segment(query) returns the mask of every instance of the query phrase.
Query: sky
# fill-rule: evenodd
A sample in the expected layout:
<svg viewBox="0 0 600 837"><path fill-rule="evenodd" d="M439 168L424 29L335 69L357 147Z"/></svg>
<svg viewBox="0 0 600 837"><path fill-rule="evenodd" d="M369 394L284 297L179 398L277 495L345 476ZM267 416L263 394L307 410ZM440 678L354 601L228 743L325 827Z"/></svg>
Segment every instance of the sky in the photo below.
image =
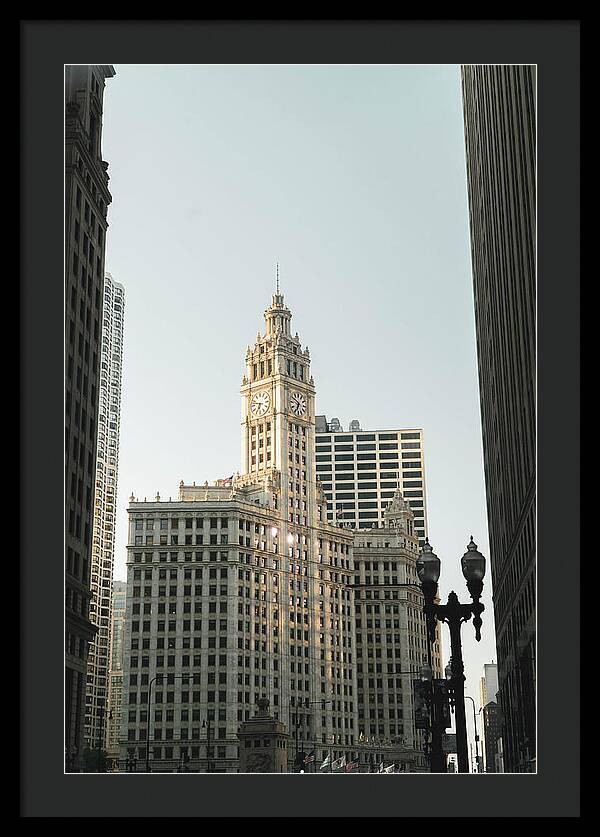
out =
<svg viewBox="0 0 600 837"><path fill-rule="evenodd" d="M429 540L442 562L440 592L443 602L453 588L463 602L469 600L459 561L472 534L483 555L489 556L481 437L460 76L460 66L360 65L202 65L115 65L116 77L107 80L104 100L103 159L108 161L111 194L105 268L125 289L124 346L115 579L125 579L128 496L176 498L180 481L201 483L228 476L240 469L240 390L246 348L264 328L263 313L274 293L276 261L280 266L281 290L293 314L292 329L309 348L317 395L317 413L338 417L345 428L356 417L363 429L424 428ZM476 644L471 623L462 628L467 693L479 704L479 683L484 663L496 660L489 560L481 642ZM448 629L442 626L444 658L449 656Z"/></svg>

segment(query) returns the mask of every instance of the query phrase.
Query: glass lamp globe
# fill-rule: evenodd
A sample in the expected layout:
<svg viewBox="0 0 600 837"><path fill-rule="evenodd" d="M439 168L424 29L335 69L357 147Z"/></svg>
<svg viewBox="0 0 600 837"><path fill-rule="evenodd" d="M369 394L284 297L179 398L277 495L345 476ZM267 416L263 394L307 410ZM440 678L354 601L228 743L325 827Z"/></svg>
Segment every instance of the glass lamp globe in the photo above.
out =
<svg viewBox="0 0 600 837"><path fill-rule="evenodd" d="M420 582L430 582L437 583L440 575L440 560L437 556L432 549L427 538L416 563L416 569Z"/></svg>
<svg viewBox="0 0 600 837"><path fill-rule="evenodd" d="M486 559L479 551L471 536L470 542L467 547L467 551L463 556L461 560L461 566L463 574L467 582L474 581L482 581L485 575L486 565Z"/></svg>

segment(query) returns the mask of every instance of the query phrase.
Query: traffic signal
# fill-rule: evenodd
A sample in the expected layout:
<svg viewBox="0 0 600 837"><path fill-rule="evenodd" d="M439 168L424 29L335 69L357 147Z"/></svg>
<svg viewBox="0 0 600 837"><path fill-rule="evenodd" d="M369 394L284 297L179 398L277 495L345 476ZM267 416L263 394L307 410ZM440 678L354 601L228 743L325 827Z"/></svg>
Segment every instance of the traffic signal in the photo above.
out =
<svg viewBox="0 0 600 837"><path fill-rule="evenodd" d="M447 681L443 679L436 679L434 682L436 705L437 710L436 715L443 729L446 729L451 726L449 690Z"/></svg>
<svg viewBox="0 0 600 837"><path fill-rule="evenodd" d="M413 680L414 702L415 729L428 729L430 725L430 713L429 709L430 695L430 682L422 680Z"/></svg>

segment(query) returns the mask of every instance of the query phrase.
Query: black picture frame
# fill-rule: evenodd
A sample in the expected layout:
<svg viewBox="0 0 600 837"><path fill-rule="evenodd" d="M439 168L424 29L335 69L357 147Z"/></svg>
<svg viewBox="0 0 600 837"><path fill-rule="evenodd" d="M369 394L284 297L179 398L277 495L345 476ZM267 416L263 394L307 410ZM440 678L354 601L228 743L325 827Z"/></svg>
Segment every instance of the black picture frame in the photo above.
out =
<svg viewBox="0 0 600 837"><path fill-rule="evenodd" d="M575 613L579 596L579 457L579 21L20 21L21 211L21 372L20 707L20 815L24 817L579 817L579 620L558 614L556 604L567 596ZM289 776L179 776L177 781L156 776L63 774L64 580L63 551L63 393L64 309L63 152L64 63L199 63L535 63L538 75L538 774L477 777L405 776L399 786L395 777L361 776L355 793L340 776L319 781ZM556 479L557 437L570 439L569 451L561 458L560 483Z"/></svg>

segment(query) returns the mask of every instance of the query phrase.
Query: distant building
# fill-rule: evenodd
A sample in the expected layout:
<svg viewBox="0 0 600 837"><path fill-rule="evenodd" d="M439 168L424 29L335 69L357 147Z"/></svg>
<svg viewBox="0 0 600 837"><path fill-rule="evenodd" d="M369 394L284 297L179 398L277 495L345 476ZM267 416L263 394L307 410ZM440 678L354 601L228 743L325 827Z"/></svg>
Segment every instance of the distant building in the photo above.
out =
<svg viewBox="0 0 600 837"><path fill-rule="evenodd" d="M484 675L480 680L480 711L483 712L484 707L493 700L497 702L498 688L498 683L497 664L494 663L484 664ZM485 725L482 717L482 731L481 736L482 740L484 761L487 770L488 763L487 762L485 740Z"/></svg>
<svg viewBox="0 0 600 837"><path fill-rule="evenodd" d="M315 415L315 429L316 433L325 433L328 431L328 427L327 423L326 416L322 415Z"/></svg>
<svg viewBox="0 0 600 837"><path fill-rule="evenodd" d="M462 67L462 79L474 297L484 461L497 646L500 700L505 724L503 739L506 772L534 772L536 751L536 622L535 605L536 583L536 101L536 69L534 65L470 65Z"/></svg>
<svg viewBox="0 0 600 837"><path fill-rule="evenodd" d="M480 707L482 708L489 702L493 700L497 700L497 695L499 690L498 683L498 671L497 664L494 663L484 664L484 675L480 681Z"/></svg>
<svg viewBox="0 0 600 837"><path fill-rule="evenodd" d="M108 675L108 717L106 723L106 749L109 757L114 760L119 758L119 744L122 707L123 667L124 633L126 606L126 595L127 583L119 580L113 582L112 614L111 619L110 644L110 663Z"/></svg>
<svg viewBox="0 0 600 837"><path fill-rule="evenodd" d="M83 766L85 702L88 648L96 633L96 626L90 618L92 542L100 377L101 334L103 310L105 246L107 226L107 208L111 201L108 185L107 163L103 161L101 149L103 103L105 80L115 75L112 65L66 65L65 70L65 472L65 761L67 771L79 772Z"/></svg>
<svg viewBox="0 0 600 837"><path fill-rule="evenodd" d="M372 525L383 526L385 511L398 488L409 503L414 514L414 523L421 547L427 535L426 491L423 430L415 429L333 431L323 415L320 427L327 426L327 431L316 429L316 470L327 499L327 518L353 528L365 528Z"/></svg>
<svg viewBox="0 0 600 837"><path fill-rule="evenodd" d="M498 743L502 736L502 714L501 709L495 701L490 701L483 708L484 747L485 757L485 773L500 772L497 768Z"/></svg>
<svg viewBox="0 0 600 837"><path fill-rule="evenodd" d="M87 670L85 736L89 748L94 749L105 745L107 722L107 702L109 689L110 643L115 535L116 525L123 347L124 317L124 288L107 273L105 277L99 394L97 458L94 493L94 514L92 547L90 620L96 625L97 631L89 650Z"/></svg>

